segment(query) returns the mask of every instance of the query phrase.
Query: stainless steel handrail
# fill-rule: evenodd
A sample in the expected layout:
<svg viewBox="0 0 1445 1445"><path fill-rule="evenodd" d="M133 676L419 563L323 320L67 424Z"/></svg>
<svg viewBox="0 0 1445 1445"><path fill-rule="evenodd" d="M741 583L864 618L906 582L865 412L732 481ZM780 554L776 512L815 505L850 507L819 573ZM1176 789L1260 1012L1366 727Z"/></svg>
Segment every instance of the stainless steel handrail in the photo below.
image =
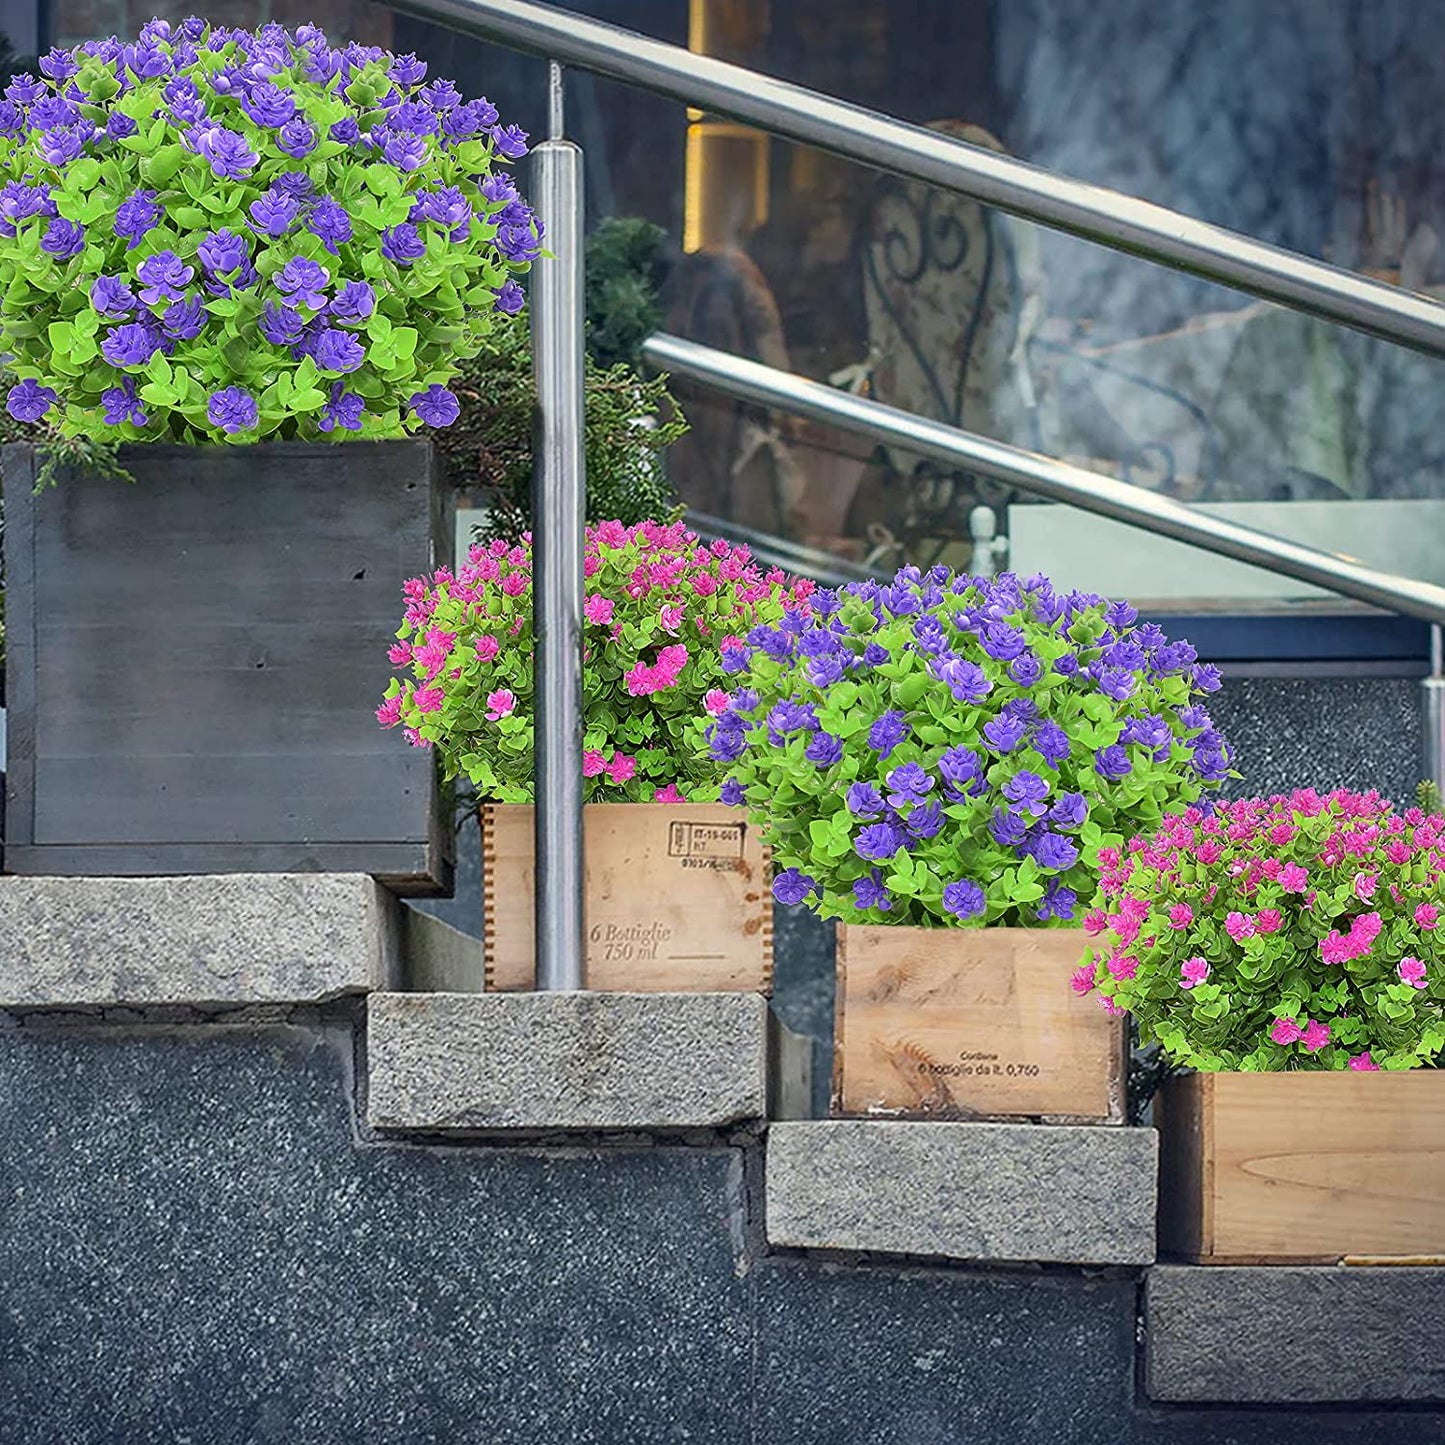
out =
<svg viewBox="0 0 1445 1445"><path fill-rule="evenodd" d="M1075 505L1081 509L1400 613L1435 623L1445 622L1445 587L1384 573L1342 555L1307 547L1191 508L1127 483L936 422L779 370L673 336L657 333L643 345L644 360L661 370L709 386L740 399L856 431L909 452L973 471L1042 497Z"/></svg>
<svg viewBox="0 0 1445 1445"><path fill-rule="evenodd" d="M395 0L391 8L514 48L571 64L882 170L971 196L1022 218L1431 354L1445 356L1445 305L1127 195L1056 174L757 72L589 18L525 0Z"/></svg>

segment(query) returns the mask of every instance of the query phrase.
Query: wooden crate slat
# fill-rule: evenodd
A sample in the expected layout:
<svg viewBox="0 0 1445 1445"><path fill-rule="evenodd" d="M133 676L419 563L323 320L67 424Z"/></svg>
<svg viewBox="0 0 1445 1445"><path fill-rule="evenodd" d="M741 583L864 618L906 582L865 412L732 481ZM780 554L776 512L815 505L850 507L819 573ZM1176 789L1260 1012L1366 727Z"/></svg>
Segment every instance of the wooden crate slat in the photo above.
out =
<svg viewBox="0 0 1445 1445"><path fill-rule="evenodd" d="M650 992L772 991L772 908L767 855L755 831L735 809L719 805L658 804L589 804L585 818L587 958L584 971L588 987L603 990ZM522 805L488 805L482 808L485 977L488 991L519 991L535 987L534 902L535 875L533 808Z"/></svg>
<svg viewBox="0 0 1445 1445"><path fill-rule="evenodd" d="M929 929L850 925L839 927L837 1029L835 1039L834 1110L843 1115L894 1114L960 1118L1044 1117L1123 1122L1125 1057L1122 1022L1105 1015L1094 998L1078 999L1068 982L1084 950L1083 934L1074 929Z"/></svg>

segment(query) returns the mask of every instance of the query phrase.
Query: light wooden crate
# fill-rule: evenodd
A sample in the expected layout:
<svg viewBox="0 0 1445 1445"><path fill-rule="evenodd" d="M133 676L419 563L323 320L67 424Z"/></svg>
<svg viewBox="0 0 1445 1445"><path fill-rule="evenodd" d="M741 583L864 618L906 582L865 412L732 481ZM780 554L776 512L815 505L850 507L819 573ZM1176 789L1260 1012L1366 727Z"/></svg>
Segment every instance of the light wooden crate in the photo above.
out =
<svg viewBox="0 0 1445 1445"><path fill-rule="evenodd" d="M650 992L772 991L772 909L767 852L754 829L736 809L714 804L589 804L585 810L585 977L588 987L600 990ZM533 808L522 805L489 805L482 808L485 987L490 991L521 991L535 987L534 896L535 880Z"/></svg>
<svg viewBox="0 0 1445 1445"><path fill-rule="evenodd" d="M1071 929L934 929L850 925L838 927L837 1000L833 1107L836 1114L922 1116L942 1118L1038 1118L1122 1124L1125 1114L1126 1047L1122 1020L1109 1017L1093 997L1079 999L1070 988L1070 976L1086 950L1082 932Z"/></svg>
<svg viewBox="0 0 1445 1445"><path fill-rule="evenodd" d="M1445 1258L1445 1071L1206 1073L1168 1080L1155 1099L1155 1118L1161 1133L1160 1250L1196 1263L1242 1264L1358 1261L1438 1262Z"/></svg>

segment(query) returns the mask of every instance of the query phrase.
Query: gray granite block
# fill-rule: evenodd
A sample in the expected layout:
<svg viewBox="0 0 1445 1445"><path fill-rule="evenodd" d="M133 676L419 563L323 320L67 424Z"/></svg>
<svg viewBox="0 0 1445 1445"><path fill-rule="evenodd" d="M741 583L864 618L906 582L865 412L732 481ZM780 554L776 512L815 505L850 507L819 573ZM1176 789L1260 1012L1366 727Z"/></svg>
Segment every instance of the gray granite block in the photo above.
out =
<svg viewBox="0 0 1445 1445"><path fill-rule="evenodd" d="M764 1116L767 1102L767 1002L756 994L638 994L582 993L376 994L368 1001L369 1121L376 1128L435 1131L672 1129L717 1127Z"/></svg>
<svg viewBox="0 0 1445 1445"><path fill-rule="evenodd" d="M1146 1291L1147 1391L1155 1400L1181 1402L1293 1403L1378 1401L1429 1402L1445 1400L1445 1347L1436 1324L1445 1292L1445 1269L1421 1267L1246 1267L1158 1266L1149 1272Z"/></svg>
<svg viewBox="0 0 1445 1445"><path fill-rule="evenodd" d="M190 1005L195 1007L318 1002L389 986L397 976L399 918L396 900L365 874L239 874L147 878L0 877L0 1008Z"/></svg>
<svg viewBox="0 0 1445 1445"><path fill-rule="evenodd" d="M999 1124L832 1120L774 1124L767 1146L767 1235L773 1245L848 1251L869 1251L975 1260L1139 1265L1154 1259L1158 1135L1150 1129Z"/></svg>

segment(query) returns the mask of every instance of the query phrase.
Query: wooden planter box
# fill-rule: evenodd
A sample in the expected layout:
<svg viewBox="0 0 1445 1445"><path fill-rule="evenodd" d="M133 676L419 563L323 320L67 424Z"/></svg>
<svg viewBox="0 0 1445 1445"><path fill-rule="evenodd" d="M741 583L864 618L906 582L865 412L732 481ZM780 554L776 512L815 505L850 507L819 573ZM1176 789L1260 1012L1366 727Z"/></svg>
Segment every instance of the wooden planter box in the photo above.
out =
<svg viewBox="0 0 1445 1445"><path fill-rule="evenodd" d="M767 852L738 810L720 805L660 804L589 804L585 810L587 986L598 990L650 992L772 991L772 909ZM535 987L533 808L520 805L485 805L481 812L483 866L485 987L492 991L520 991Z"/></svg>
<svg viewBox="0 0 1445 1445"><path fill-rule="evenodd" d="M1092 997L1080 999L1070 989L1070 977L1085 950L1082 932L1070 929L948 929L839 925L837 952L837 997L833 1109L835 1114L977 1119L1040 1118L1078 1122L1123 1123L1125 1115L1126 1046L1122 1020L1109 1017Z"/></svg>
<svg viewBox="0 0 1445 1445"><path fill-rule="evenodd" d="M378 727L374 714L391 672L386 655L402 613L401 583L428 570L451 547L429 442L399 441L332 445L282 443L245 447L125 447L120 456L135 485L80 472L35 496L35 458L29 445L7 445L3 454L8 651L9 755L4 866L12 874L133 875L255 871L353 871L371 873L399 892L432 893L451 888L450 832L442 827L433 757Z"/></svg>
<svg viewBox="0 0 1445 1445"><path fill-rule="evenodd" d="M1168 1080L1154 1100L1155 1118L1161 1135L1160 1249L1195 1263L1244 1264L1385 1260L1445 1263L1445 1071L1353 1072L1205 1073Z"/></svg>

